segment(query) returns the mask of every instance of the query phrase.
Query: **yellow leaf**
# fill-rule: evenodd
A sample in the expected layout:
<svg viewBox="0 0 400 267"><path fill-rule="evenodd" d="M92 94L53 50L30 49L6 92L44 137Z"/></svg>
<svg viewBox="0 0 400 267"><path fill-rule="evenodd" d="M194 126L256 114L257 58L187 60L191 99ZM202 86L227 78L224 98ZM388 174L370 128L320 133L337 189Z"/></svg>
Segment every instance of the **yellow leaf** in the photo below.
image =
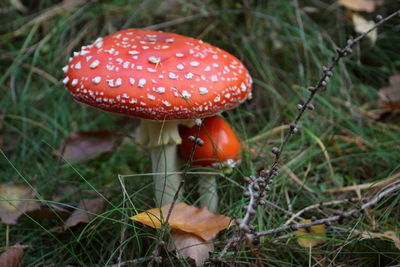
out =
<svg viewBox="0 0 400 267"><path fill-rule="evenodd" d="M365 32L371 28L375 25L375 22L373 21L368 21L361 16L355 13L352 15L352 19L354 26L354 28L356 32L361 34ZM377 29L372 30L367 36L373 44L374 44L377 38Z"/></svg>
<svg viewBox="0 0 400 267"><path fill-rule="evenodd" d="M190 206L184 203L176 203L173 208L171 215L168 222L170 228L180 230L188 233L192 233L206 241L212 240L218 232L227 228L234 223L231 218L223 215L218 215L214 214L204 207L200 208ZM151 209L131 217L131 219L142 223L154 228L161 228L168 214L170 207L170 203L160 208Z"/></svg>
<svg viewBox="0 0 400 267"><path fill-rule="evenodd" d="M363 11L368 12L373 12L377 6L383 5L381 0L339 0L339 5L341 5L349 9L356 11L363 12Z"/></svg>
<svg viewBox="0 0 400 267"><path fill-rule="evenodd" d="M309 248L309 247L313 247L321 243L325 242L325 236L326 238L325 230L325 226L322 224L318 225L311 226L309 229L300 228L302 229L297 230L295 236L296 234L298 244L302 247ZM300 222L300 224L305 223L309 223L312 221L310 220L304 220Z"/></svg>

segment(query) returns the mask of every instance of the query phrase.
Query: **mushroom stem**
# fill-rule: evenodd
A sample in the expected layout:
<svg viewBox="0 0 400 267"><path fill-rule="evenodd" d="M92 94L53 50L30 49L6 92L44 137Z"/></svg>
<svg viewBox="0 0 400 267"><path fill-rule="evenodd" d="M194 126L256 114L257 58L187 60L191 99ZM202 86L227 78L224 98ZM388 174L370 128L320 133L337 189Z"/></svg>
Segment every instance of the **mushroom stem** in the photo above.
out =
<svg viewBox="0 0 400 267"><path fill-rule="evenodd" d="M180 174L170 174L178 170L177 161L177 148L175 144L169 144L150 148L151 157L152 163L152 169L154 174L153 178L154 180L155 188L156 202L157 206L161 206L172 203L175 194L178 189L181 178Z"/></svg>
<svg viewBox="0 0 400 267"><path fill-rule="evenodd" d="M199 179L199 186L198 191L201 198L200 201L200 206L205 207L207 207L210 211L215 212L217 211L218 204L218 200L217 185L216 178L215 174L210 176L206 176Z"/></svg>
<svg viewBox="0 0 400 267"><path fill-rule="evenodd" d="M157 206L161 206L172 203L175 194L179 186L182 177L178 174L170 174L178 171L177 160L177 144L181 144L181 138L178 131L178 124L193 125L193 120L158 121L142 120L138 129L137 136L137 141L144 146L148 147L150 151L152 163L152 168L155 187L156 201Z"/></svg>

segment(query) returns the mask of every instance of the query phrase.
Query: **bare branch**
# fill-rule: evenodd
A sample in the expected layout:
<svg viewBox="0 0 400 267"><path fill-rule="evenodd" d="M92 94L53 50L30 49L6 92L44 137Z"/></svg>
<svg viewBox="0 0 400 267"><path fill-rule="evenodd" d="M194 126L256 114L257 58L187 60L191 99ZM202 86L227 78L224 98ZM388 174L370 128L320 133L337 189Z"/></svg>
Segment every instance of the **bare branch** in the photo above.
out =
<svg viewBox="0 0 400 267"><path fill-rule="evenodd" d="M358 209L352 209L348 211L344 212L339 215L332 216L327 218L311 221L313 222L298 224L286 225L272 229L260 232L254 233L252 237L260 238L259 237L268 235L284 231L292 230L296 230L302 228L307 228L316 225L322 224L329 225L334 222L343 220L344 218L353 217L359 217L360 211L365 210L377 204L380 200L394 192L400 189L400 182L395 182L390 185L384 189L379 192L368 201L364 204Z"/></svg>
<svg viewBox="0 0 400 267"><path fill-rule="evenodd" d="M216 260L221 260L231 246L237 249L244 236L254 243L258 242L260 236L266 235L291 229L294 230L309 227L318 224L329 224L333 222L338 221L346 217L355 216L360 210L354 209L339 215L319 220L306 224L288 225L257 233L251 233L251 221L255 214L255 211L259 205L265 203L264 197L269 189L268 186L272 181L274 177L278 175L279 169L279 163L281 156L293 134L298 133L298 123L301 119L306 111L316 109L311 103L317 93L326 88L333 73L333 69L338 65L339 61L352 53L352 48L368 35L373 30L395 17L400 15L400 10L399 10L384 18L378 16L378 22L368 30L354 39L349 39L345 47L336 49L337 53L330 64L322 67L322 75L314 86L308 88L310 93L308 97L303 103L297 105L298 113L294 120L289 125L289 129L282 142L279 147L272 147L272 153L276 155L274 161L269 169L261 171L258 178L252 177L245 177L245 179L250 180L249 184L245 192L245 196L250 198L248 203L245 207L246 211L244 218L237 220L239 227L233 237L229 240L224 248L221 252ZM375 203L387 194L376 195ZM257 194L252 192L257 190ZM238 232L240 233L238 238Z"/></svg>

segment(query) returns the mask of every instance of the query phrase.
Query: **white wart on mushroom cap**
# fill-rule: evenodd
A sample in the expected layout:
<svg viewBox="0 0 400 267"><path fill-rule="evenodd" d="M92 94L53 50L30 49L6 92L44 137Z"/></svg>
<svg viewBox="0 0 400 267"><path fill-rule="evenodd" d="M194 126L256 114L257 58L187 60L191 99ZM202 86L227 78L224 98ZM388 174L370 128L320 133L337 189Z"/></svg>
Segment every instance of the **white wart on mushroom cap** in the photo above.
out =
<svg viewBox="0 0 400 267"><path fill-rule="evenodd" d="M251 78L246 68L237 58L223 50L199 40L177 34L137 29L127 29L98 39L91 45L82 47L81 52L75 52L68 65L63 69L65 73L64 83L72 95L76 100L106 111L128 115L153 120L168 120L191 119L210 116L216 113L233 108L248 98L251 92Z"/></svg>

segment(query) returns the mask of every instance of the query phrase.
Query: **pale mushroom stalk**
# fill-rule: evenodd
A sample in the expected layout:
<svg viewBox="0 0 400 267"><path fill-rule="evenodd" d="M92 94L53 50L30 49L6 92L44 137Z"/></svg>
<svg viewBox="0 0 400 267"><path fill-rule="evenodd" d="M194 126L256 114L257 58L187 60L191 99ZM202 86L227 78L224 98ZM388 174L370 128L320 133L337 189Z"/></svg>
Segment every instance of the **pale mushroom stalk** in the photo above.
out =
<svg viewBox="0 0 400 267"><path fill-rule="evenodd" d="M189 126L194 124L192 120L155 121L149 120L141 120L141 123L138 129L137 136L137 141L142 145L148 148L151 156L152 168L156 199L156 205L161 206L172 203L174 196L178 189L181 178L179 171L177 160L177 144L181 144L181 139L178 130L178 124L188 125ZM181 190L180 195L183 194Z"/></svg>
<svg viewBox="0 0 400 267"><path fill-rule="evenodd" d="M198 187L198 191L200 196L200 206L203 207L207 207L210 211L215 212L217 211L218 205L217 181L215 175L210 175L208 176L202 177L199 181Z"/></svg>

